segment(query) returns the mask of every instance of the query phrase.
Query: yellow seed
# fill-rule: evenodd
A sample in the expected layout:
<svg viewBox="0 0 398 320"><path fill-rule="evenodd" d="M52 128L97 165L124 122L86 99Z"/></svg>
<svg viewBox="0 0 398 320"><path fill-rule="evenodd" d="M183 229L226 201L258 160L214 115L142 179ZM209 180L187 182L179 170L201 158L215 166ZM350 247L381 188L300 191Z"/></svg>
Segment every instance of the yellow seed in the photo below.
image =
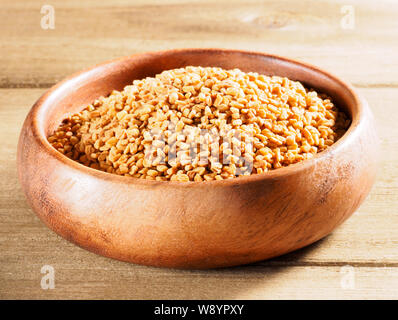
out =
<svg viewBox="0 0 398 320"><path fill-rule="evenodd" d="M338 110L330 99L312 90L307 90L301 83L280 77L270 77L253 73L244 73L238 69L224 70L220 68L187 67L163 72L154 77L136 80L122 91L114 91L107 97L100 97L80 112L66 118L47 140L57 150L72 159L90 167L111 173L149 180L166 181L207 181L233 178L241 171L245 175L262 173L308 159L332 145L343 135L350 123L346 115ZM250 171L249 163L255 167Z"/></svg>

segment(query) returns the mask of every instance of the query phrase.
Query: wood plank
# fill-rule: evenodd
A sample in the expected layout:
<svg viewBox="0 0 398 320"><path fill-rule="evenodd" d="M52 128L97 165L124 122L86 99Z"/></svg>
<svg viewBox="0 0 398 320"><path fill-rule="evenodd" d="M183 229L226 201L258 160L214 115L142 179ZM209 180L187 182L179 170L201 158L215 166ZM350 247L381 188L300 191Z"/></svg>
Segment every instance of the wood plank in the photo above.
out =
<svg viewBox="0 0 398 320"><path fill-rule="evenodd" d="M2 70L0 77L0 87L45 87L74 72L100 62L121 56L145 51L187 47L212 47L235 48L268 52L299 59L322 67L362 87L397 86L398 60L395 55L398 50L398 40L396 36L398 29L398 3L391 0L376 1L366 0L347 1L343 0L261 1L214 0L198 1L108 1L104 2L72 0L68 1L52 0L56 15L55 30L43 30L40 26L40 4L32 0L22 1L5 1L0 12L0 63ZM341 22L343 15L341 8L348 4L354 5L356 24L353 30L342 29Z"/></svg>
<svg viewBox="0 0 398 320"><path fill-rule="evenodd" d="M43 257L27 264L22 258L18 264L8 264L0 281L0 298L13 299L382 299L396 299L398 295L398 268L338 267L266 267L250 266L208 271L189 271L153 268L130 265L123 263L111 263L103 258L80 261L71 256L68 263L60 263L52 257ZM44 264L53 266L55 271L55 288L51 290L41 290L41 268Z"/></svg>

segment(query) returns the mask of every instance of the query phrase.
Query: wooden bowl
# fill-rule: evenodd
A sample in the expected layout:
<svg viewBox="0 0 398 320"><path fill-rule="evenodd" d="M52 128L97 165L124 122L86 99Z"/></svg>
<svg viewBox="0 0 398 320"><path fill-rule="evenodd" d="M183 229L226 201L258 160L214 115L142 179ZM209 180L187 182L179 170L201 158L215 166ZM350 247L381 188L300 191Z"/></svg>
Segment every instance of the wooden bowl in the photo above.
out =
<svg viewBox="0 0 398 320"><path fill-rule="evenodd" d="M18 145L18 171L21 184L30 205L43 222L61 236L86 249L108 257L145 265L182 268L209 268L239 265L274 257L308 245L324 237L345 220L358 208L370 190L375 177L378 140L375 134L371 112L365 101L360 99L351 86L320 69L288 59L261 53L215 49L183 49L133 55L101 64L68 78L53 87L36 102L25 120ZM149 181L110 174L86 167L69 159L54 149L46 139L67 115L80 111L83 105L91 102L101 95L108 95L114 89L121 89L132 81L157 74L164 70L187 66L218 66L228 69L239 68L244 71L255 71L263 74L285 76L329 95L352 118L352 124L344 136L330 148L311 159L266 173L220 181L182 183Z"/></svg>

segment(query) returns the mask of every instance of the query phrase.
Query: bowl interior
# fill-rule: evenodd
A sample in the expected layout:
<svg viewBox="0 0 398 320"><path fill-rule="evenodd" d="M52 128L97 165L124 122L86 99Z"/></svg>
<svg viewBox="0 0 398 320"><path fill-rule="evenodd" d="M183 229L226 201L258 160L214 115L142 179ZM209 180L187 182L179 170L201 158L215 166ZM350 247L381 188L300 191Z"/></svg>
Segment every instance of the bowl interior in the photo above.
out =
<svg viewBox="0 0 398 320"><path fill-rule="evenodd" d="M230 50L204 49L184 49L159 52L139 54L104 63L73 76L60 83L43 98L37 114L38 126L41 133L47 137L55 130L62 120L69 115L80 111L86 105L93 102L97 97L109 95L114 90L120 90L134 80L156 75L164 70L183 67L188 65L205 67L212 66L228 69L238 68L246 72L257 72L261 74L283 76L293 80L301 81L305 85L330 96L337 105L354 121L357 117L359 105L355 96L349 86L333 76L314 67L306 65L287 59L265 54Z"/></svg>

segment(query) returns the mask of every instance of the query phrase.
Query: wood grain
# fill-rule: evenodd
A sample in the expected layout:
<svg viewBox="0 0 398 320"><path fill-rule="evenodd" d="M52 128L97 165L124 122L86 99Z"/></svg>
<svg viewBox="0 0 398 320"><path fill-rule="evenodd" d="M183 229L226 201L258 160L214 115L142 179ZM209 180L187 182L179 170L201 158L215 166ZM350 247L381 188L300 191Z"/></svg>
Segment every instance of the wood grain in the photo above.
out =
<svg viewBox="0 0 398 320"><path fill-rule="evenodd" d="M49 259L43 259L34 264L29 264L29 269L25 268L20 264L11 270L5 270L7 287L0 287L0 298L33 299L174 299L356 299L396 299L398 292L398 274L396 268L382 268L357 267L353 268L354 286L345 289L341 284L345 271L339 267L264 267L250 266L233 269L209 271L180 271L123 265L103 267L104 262L96 259L74 264L70 266L63 266L57 263L53 263L55 270L55 290L42 290L40 286L40 273L41 263L48 263Z"/></svg>
<svg viewBox="0 0 398 320"><path fill-rule="evenodd" d="M95 1L50 1L55 10L55 30L43 30L40 26L40 2L30 1L6 1L0 12L0 63L2 70L0 77L0 87L47 87L73 72L106 60L139 52L184 47L216 47L263 51L294 58L317 65L362 87L397 86L398 62L396 58L398 47L397 33L398 29L398 7L394 1L377 2L370 0L348 1L355 9L355 29L349 30L341 28L341 8L348 3L344 0L332 1L242 1L233 0L179 1L108 1L99 3Z"/></svg>
<svg viewBox="0 0 398 320"><path fill-rule="evenodd" d="M107 259L88 252L73 245L57 236L38 220L26 203L17 181L15 164L16 144L22 122L31 105L43 93L44 89L0 89L0 118L5 120L0 129L0 136L3 143L0 158L0 190L0 297L7 298L218 298L397 298L398 260L397 243L398 216L396 210L398 206L398 168L394 161L398 155L398 129L395 124L398 120L395 103L398 98L398 89L363 89L359 92L367 99L376 116L384 158L381 165L378 179L370 195L357 213L327 238L309 247L282 257L250 266L211 271L181 271L141 267ZM40 289L40 268L46 264L54 266L57 280L56 289L47 291ZM340 286L341 277L340 266L352 265L358 277L355 290L342 290Z"/></svg>
<svg viewBox="0 0 398 320"><path fill-rule="evenodd" d="M175 299L182 298L246 298L250 299L307 298L375 298L398 299L398 165L398 114L396 104L398 97L397 21L398 3L394 0L337 0L268 1L210 0L201 1L156 0L69 1L51 0L56 13L56 30L40 29L40 3L35 0L14 1L4 0L0 13L0 88L46 88L71 73L108 59L139 52L184 47L217 47L264 51L294 58L320 66L354 83L369 102L374 112L382 144L382 161L377 182L367 200L353 216L327 238L307 248L280 258L243 267L209 271L182 271L141 267L104 258L81 249L56 236L38 220L26 203L16 177L16 143L22 123L31 105L46 90L42 89L0 89L0 137L1 141L0 166L0 298L98 298ZM43 291L40 286L40 268L46 264L54 266L56 274L56 289ZM343 5L354 5L357 24L353 30L343 30L340 25ZM340 283L342 278L341 267L347 265L355 266L355 289L342 289Z"/></svg>

